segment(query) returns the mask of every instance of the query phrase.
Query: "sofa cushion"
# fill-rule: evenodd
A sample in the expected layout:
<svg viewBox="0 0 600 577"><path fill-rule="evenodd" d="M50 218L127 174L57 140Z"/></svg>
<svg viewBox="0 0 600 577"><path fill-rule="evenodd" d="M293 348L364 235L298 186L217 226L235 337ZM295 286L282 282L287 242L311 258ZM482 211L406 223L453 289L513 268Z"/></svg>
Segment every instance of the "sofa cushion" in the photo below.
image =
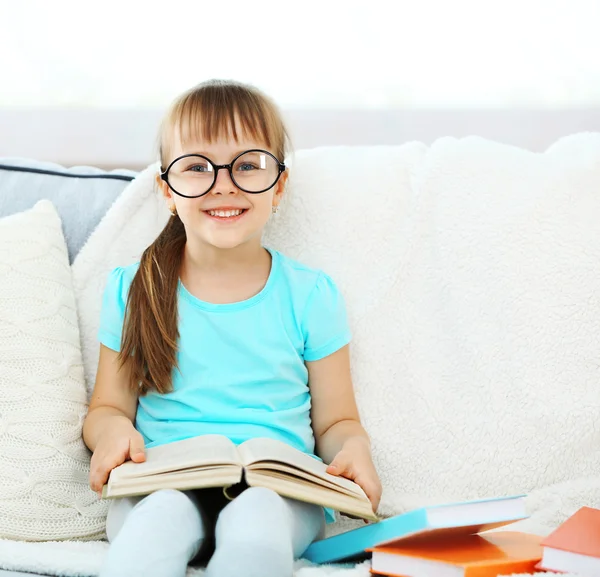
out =
<svg viewBox="0 0 600 577"><path fill-rule="evenodd" d="M87 410L77 315L66 246L57 212L49 201L39 201L32 209L0 219L0 538L29 540L86 539L101 538L104 534L106 506L88 486L90 454L81 439L81 426Z"/></svg>
<svg viewBox="0 0 600 577"><path fill-rule="evenodd" d="M108 172L98 168L85 166L66 168L52 163L20 158L0 158L0 217L16 213L32 207L38 200L45 199L52 201L61 218L71 262L85 241L109 207L136 173L128 170L121 170Z"/></svg>

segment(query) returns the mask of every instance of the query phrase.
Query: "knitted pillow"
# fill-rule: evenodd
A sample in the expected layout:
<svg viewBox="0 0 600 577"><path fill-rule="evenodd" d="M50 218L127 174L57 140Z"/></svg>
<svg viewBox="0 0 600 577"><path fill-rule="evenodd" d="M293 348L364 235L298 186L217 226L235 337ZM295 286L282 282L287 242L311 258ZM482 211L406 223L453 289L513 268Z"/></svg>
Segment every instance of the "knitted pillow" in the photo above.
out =
<svg viewBox="0 0 600 577"><path fill-rule="evenodd" d="M29 540L90 539L104 536L106 507L88 487L89 453L81 438L81 429L86 410L86 397L80 347L78 321L66 245L61 228L61 220L50 201L40 201L32 209L0 219L0 538Z"/></svg>

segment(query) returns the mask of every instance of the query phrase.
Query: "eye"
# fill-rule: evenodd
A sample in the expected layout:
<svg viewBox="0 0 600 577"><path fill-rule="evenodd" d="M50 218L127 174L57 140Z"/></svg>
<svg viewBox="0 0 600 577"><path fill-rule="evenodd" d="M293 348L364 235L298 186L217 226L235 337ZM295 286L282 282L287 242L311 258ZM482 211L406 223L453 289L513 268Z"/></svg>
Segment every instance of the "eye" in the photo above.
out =
<svg viewBox="0 0 600 577"><path fill-rule="evenodd" d="M258 166L250 162L245 161L238 165L237 169L240 171L249 171L253 170L258 169Z"/></svg>
<svg viewBox="0 0 600 577"><path fill-rule="evenodd" d="M205 164L196 164L196 165L189 166L187 170L193 172L199 172L201 173L206 172L210 172L212 167L210 167Z"/></svg>

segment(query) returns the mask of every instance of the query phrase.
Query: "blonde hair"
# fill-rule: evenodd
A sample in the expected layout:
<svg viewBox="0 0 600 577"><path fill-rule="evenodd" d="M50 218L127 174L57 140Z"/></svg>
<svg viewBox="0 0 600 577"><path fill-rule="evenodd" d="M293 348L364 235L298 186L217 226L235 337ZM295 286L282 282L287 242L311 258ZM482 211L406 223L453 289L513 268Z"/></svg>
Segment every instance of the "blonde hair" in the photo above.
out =
<svg viewBox="0 0 600 577"><path fill-rule="evenodd" d="M186 232L181 219L174 214L157 238L144 252L129 290L119 359L121 364L131 362L131 385L134 391L144 394L151 390L166 393L172 391L172 372L177 366L176 356L179 342L177 292ZM237 140L242 136L248 136L263 143L282 162L288 150L289 138L279 110L267 96L254 87L233 81L209 80L189 90L174 101L164 118L159 131L159 151L162 171L168 166L174 140L179 138L183 146L200 138L209 143L222 137Z"/></svg>

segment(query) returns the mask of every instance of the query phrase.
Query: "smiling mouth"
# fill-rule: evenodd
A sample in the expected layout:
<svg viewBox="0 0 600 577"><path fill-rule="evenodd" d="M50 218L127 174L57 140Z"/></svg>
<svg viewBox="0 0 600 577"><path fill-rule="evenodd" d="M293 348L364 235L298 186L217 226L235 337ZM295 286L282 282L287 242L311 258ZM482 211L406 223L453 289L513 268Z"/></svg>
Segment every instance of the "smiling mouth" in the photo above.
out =
<svg viewBox="0 0 600 577"><path fill-rule="evenodd" d="M221 220L234 219L238 218L244 214L248 209L228 209L224 210L218 209L216 210L208 210L204 212L211 217Z"/></svg>

